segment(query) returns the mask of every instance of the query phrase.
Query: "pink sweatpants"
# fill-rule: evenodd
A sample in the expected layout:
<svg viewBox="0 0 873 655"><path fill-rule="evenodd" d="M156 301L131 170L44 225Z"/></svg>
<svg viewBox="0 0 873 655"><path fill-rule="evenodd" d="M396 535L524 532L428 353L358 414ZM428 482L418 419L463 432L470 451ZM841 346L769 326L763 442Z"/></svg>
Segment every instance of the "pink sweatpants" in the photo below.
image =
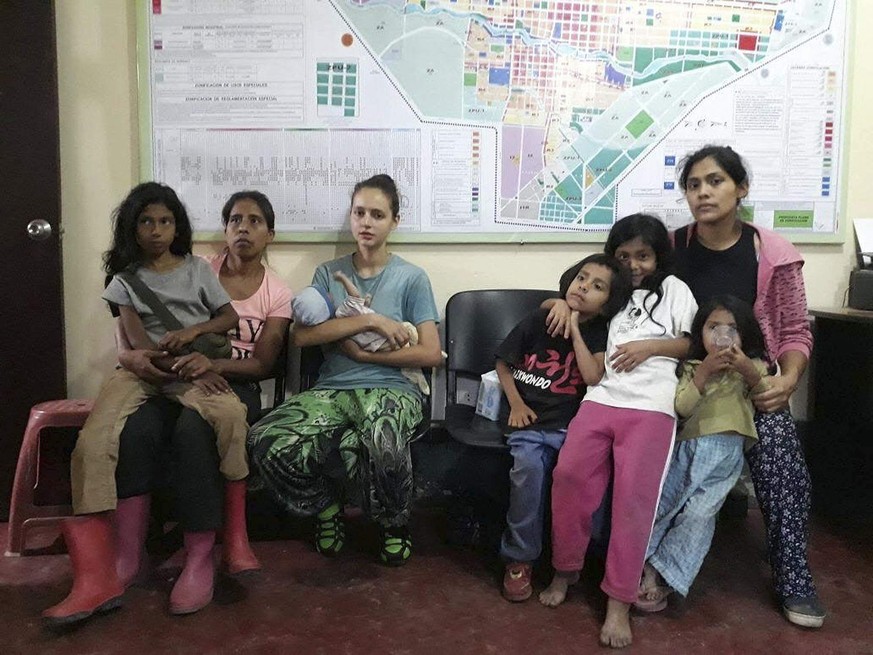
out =
<svg viewBox="0 0 873 655"><path fill-rule="evenodd" d="M591 518L601 503L614 468L611 529L605 573L601 588L610 597L629 604L636 600L647 546L663 481L669 461L675 432L675 420L669 415L652 411L618 408L585 400L568 427L568 433L553 474L552 497L553 566L558 571L576 571L582 568L591 533Z"/></svg>

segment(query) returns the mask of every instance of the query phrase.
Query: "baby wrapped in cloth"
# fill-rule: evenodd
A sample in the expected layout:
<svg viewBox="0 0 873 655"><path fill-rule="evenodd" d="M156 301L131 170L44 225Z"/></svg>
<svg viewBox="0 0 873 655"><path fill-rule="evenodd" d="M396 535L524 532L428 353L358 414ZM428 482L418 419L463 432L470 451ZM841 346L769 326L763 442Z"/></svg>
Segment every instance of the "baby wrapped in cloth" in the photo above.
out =
<svg viewBox="0 0 873 655"><path fill-rule="evenodd" d="M348 295L343 303L335 308L332 300L326 291L316 286L308 286L293 298L292 303L294 320L305 326L311 326L319 324L334 317L338 318L356 316L375 312L370 307L371 297L363 297L350 279L340 271L334 272L334 278L343 285ZM389 349L387 338L375 331L366 331L354 335L350 338L362 349L372 352ZM411 381L425 394L430 394L429 386L420 368L404 368L400 370L404 376ZM408 322L401 322L408 333L409 339L407 345L416 345L418 341L418 333L416 327Z"/></svg>

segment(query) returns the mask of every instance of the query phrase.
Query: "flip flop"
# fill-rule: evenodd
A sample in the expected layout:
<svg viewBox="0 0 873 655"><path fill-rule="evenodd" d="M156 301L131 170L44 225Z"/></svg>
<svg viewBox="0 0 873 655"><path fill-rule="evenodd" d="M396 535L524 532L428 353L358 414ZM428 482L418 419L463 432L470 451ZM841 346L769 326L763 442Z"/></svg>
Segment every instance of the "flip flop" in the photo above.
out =
<svg viewBox="0 0 873 655"><path fill-rule="evenodd" d="M669 595L674 592L672 588L665 586L659 586L655 588L661 590L664 595L659 600L647 599L644 595L640 595L633 605L637 610L648 613L654 613L662 611L667 607Z"/></svg>
<svg viewBox="0 0 873 655"><path fill-rule="evenodd" d="M644 598L638 598L638 600L633 603L633 607L641 612L650 613L654 613L659 612L665 609L667 605L667 599L663 598L657 601L651 600Z"/></svg>

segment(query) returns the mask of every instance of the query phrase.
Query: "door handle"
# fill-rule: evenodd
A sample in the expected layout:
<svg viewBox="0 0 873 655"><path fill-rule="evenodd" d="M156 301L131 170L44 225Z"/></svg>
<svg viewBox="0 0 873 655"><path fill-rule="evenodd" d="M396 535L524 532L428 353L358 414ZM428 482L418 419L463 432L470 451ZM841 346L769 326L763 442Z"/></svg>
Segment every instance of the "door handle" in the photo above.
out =
<svg viewBox="0 0 873 655"><path fill-rule="evenodd" d="M27 234L33 241L42 241L48 239L52 233L52 227L48 222L42 219L37 219L29 222L26 227Z"/></svg>

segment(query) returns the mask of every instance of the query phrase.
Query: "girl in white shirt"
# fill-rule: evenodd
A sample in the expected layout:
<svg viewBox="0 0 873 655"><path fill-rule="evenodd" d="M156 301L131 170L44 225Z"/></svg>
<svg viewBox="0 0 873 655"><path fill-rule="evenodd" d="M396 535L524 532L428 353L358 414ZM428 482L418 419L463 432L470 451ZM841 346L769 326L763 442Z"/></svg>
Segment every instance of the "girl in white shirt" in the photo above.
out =
<svg viewBox="0 0 873 655"><path fill-rule="evenodd" d="M635 290L628 304L611 320L608 337L606 370L600 384L590 388L571 424L554 472L552 492L554 580L540 596L541 603L554 607L564 601L568 585L577 580L591 535L591 517L602 501L611 476L613 481L611 532L602 587L609 599L599 642L615 648L630 645L632 638L628 614L631 604L637 600L642 569L662 482L670 458L676 425L674 402L677 379L675 373L678 360L688 352L688 336L697 306L689 287L671 274L672 248L667 230L657 217L636 213L617 222L611 230L604 250L630 269Z"/></svg>

